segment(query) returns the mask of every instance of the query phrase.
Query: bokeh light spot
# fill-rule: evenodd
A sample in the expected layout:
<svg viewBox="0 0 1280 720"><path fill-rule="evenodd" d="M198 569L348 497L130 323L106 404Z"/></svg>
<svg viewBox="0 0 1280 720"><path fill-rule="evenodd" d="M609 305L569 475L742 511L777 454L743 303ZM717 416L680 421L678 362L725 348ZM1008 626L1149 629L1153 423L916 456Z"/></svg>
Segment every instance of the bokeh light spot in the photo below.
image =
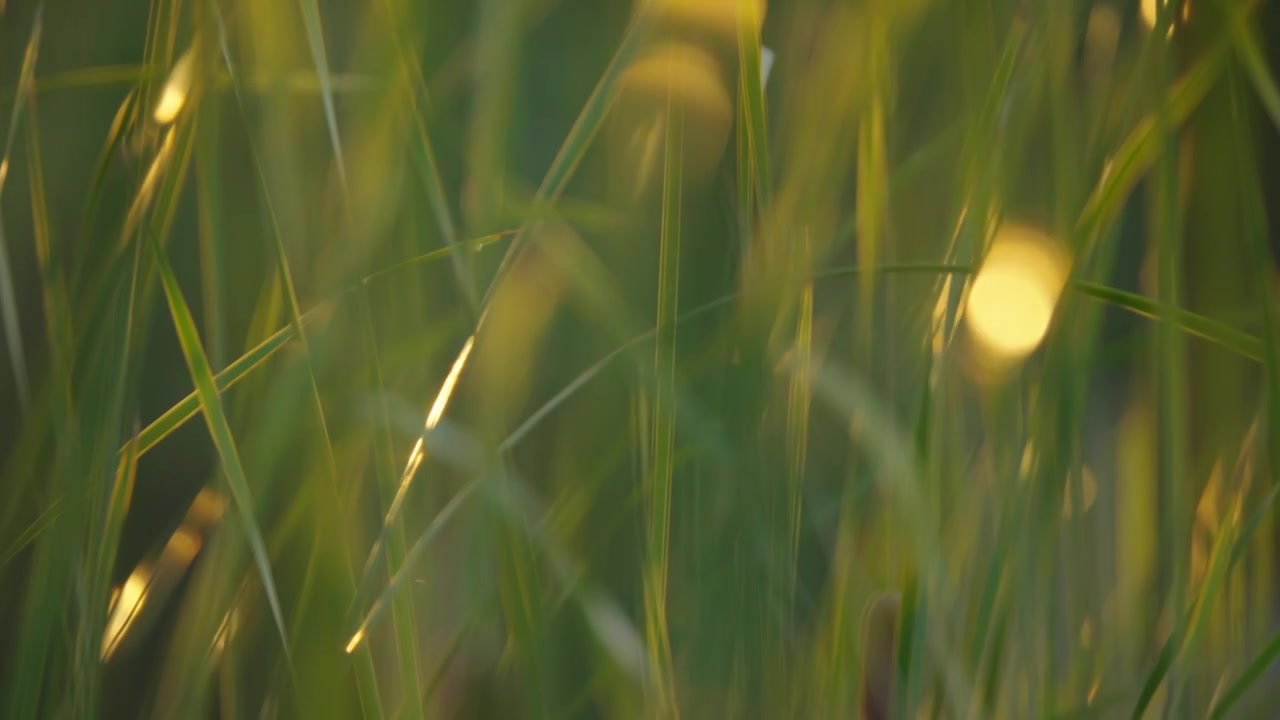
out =
<svg viewBox="0 0 1280 720"><path fill-rule="evenodd" d="M970 289L965 316L969 330L990 359L1001 361L1019 360L1035 350L1047 334L1066 275L1066 265L1053 242L1038 231L1021 225L1006 225L998 234Z"/></svg>

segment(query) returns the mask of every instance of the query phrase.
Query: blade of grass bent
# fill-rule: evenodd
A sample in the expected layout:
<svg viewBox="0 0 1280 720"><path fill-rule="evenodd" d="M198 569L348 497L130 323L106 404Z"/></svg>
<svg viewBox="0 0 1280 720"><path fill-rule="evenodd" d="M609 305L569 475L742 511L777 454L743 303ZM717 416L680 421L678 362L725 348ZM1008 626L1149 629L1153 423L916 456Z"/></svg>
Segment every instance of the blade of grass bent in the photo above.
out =
<svg viewBox="0 0 1280 720"><path fill-rule="evenodd" d="M1231 25L1232 38L1236 53L1244 66L1260 101L1275 127L1280 130L1280 89L1263 53L1256 28L1245 21L1245 12L1235 8L1226 8L1226 12L1232 16L1228 21Z"/></svg>
<svg viewBox="0 0 1280 720"><path fill-rule="evenodd" d="M0 316L3 320L4 330L21 411L25 414L30 403L31 395L17 308L16 294L4 230L3 217L0 213ZM36 8L32 30L26 47L3 153L0 157L0 196L2 196L25 99L30 92L39 50L42 27L43 1Z"/></svg>
<svg viewBox="0 0 1280 720"><path fill-rule="evenodd" d="M1160 153L1163 136L1160 123L1171 129L1180 126L1205 97L1224 68L1227 56L1227 45L1219 42L1204 54L1172 87L1161 108L1141 120L1112 155L1076 222L1077 236L1085 257L1103 230L1114 218L1126 199Z"/></svg>

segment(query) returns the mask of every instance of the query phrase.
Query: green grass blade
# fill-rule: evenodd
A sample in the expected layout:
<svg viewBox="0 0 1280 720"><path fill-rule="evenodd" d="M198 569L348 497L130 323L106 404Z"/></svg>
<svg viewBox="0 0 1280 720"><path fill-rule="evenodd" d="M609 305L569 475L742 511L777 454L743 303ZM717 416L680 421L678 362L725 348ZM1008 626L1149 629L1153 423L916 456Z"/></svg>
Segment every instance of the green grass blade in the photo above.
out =
<svg viewBox="0 0 1280 720"><path fill-rule="evenodd" d="M1113 220L1139 180L1144 176L1162 150L1165 127L1171 131L1183 123L1206 96L1226 65L1227 47L1219 42L1197 60L1187 72L1173 85L1161 108L1141 120L1111 156L1102 175L1087 201L1076 222L1075 229L1086 256L1093 243Z"/></svg>
<svg viewBox="0 0 1280 720"><path fill-rule="evenodd" d="M14 557L38 538L40 534L49 528L57 518L61 510L62 498L56 498L45 507L37 518L12 540L6 548L0 552L0 569L4 568Z"/></svg>
<svg viewBox="0 0 1280 720"><path fill-rule="evenodd" d="M789 539L786 572L786 616L790 617L794 609L802 525L804 482L808 459L810 422L813 388L810 370L813 362L813 334L814 290L813 283L807 283L802 290L793 349L798 367L789 384L786 423L786 459L787 535Z"/></svg>
<svg viewBox="0 0 1280 720"><path fill-rule="evenodd" d="M1209 720L1217 720L1227 717L1227 713L1254 685L1271 664L1280 658L1280 633L1277 633L1249 663L1237 679L1224 691L1208 713Z"/></svg>
<svg viewBox="0 0 1280 720"><path fill-rule="evenodd" d="M1246 22L1245 12L1237 8L1226 7L1225 11L1231 16L1228 21L1231 25L1232 39L1236 52L1250 79L1261 103L1276 128L1280 130L1280 89L1264 55L1256 27Z"/></svg>
<svg viewBox="0 0 1280 720"><path fill-rule="evenodd" d="M130 91L121 103L114 116L103 146L94 165L80 226L80 238L87 238L93 235L92 226L97 214L97 209L101 202L109 168L123 143L134 119L137 114L139 93L135 90Z"/></svg>
<svg viewBox="0 0 1280 720"><path fill-rule="evenodd" d="M1262 363L1266 388L1263 405L1268 433L1267 453L1274 468L1280 461L1280 335L1275 327L1280 315L1272 277L1273 265L1267 232L1266 199L1260 190L1246 188L1243 192L1243 224L1250 248L1259 300L1261 336L1259 359ZM1238 50L1248 57L1243 60L1249 68L1255 90L1280 129L1280 94L1261 57L1256 38L1238 13L1232 18ZM1239 177L1258 177L1263 168L1251 159L1256 157L1257 148L1247 144L1252 137L1253 124L1238 113L1233 116L1237 130L1231 135L1240 146L1231 155L1236 158L1235 171ZM1232 79L1232 100L1238 107L1243 104L1239 84Z"/></svg>
<svg viewBox="0 0 1280 720"><path fill-rule="evenodd" d="M234 501L240 513L245 532L284 651L289 656L289 642L274 579L262 534L255 517L255 508L238 451L225 415L221 397L202 345L194 320L171 268L154 234L148 233L152 252L182 351L195 387L200 409L204 415Z"/></svg>
<svg viewBox="0 0 1280 720"><path fill-rule="evenodd" d="M375 470L384 511L389 508L396 494L396 478L390 419L386 401L386 389L376 332L376 325L366 286L362 288L361 298L366 336L379 402L380 414L375 453ZM422 718L424 714L422 707L416 631L413 614L413 599L408 591L395 596L392 601L393 622L404 711L409 718ZM388 572L393 573L405 564L407 553L403 523L398 520L393 525L387 551Z"/></svg>
<svg viewBox="0 0 1280 720"><path fill-rule="evenodd" d="M303 325L321 322L331 314L336 304L350 295L359 286L382 280L395 273L421 265L445 259L453 253L465 250L468 245L474 248L482 248L511 237L512 233L508 232L482 237L454 247L442 248L400 262L367 275L359 285L346 289L333 298L314 307L302 314ZM215 376L219 392L224 392L262 366L297 336L297 326L290 324L271 335L232 362ZM140 431L131 441L137 444L139 457L144 455L199 412L199 398L193 391Z"/></svg>
<svg viewBox="0 0 1280 720"><path fill-rule="evenodd" d="M403 562L388 583L363 616L353 632L345 649L349 654L365 644L368 630L394 598L399 588L408 581L413 571L414 562L428 549L457 513L479 489L479 481L473 481L457 492L432 520L428 527L408 551Z"/></svg>
<svg viewBox="0 0 1280 720"><path fill-rule="evenodd" d="M195 153L195 169L198 203L197 207L204 329L211 365L217 371L225 367L227 352L225 309L227 274L223 217L227 210L224 202L220 175L222 166L219 148L221 137L219 130L220 103L210 103L206 100L200 107L205 116L201 121L203 130L196 140Z"/></svg>
<svg viewBox="0 0 1280 720"><path fill-rule="evenodd" d="M1184 651L1194 648L1220 588L1231 568L1234 547L1241 540L1237 536L1237 522L1228 518L1216 541L1205 578L1193 603L1187 612L1184 619L1173 631L1163 647L1156 664L1147 676L1131 716L1132 720L1141 720L1157 690Z"/></svg>
<svg viewBox="0 0 1280 720"><path fill-rule="evenodd" d="M416 136L413 146L413 160L426 190L427 196L440 236L446 247L452 247L459 241L456 225L446 194L445 184L440 174L436 156L427 126L423 104L429 101L426 83L421 74L420 61L410 50L410 44L405 36L409 18L400 15L409 15L402 6L413 7L407 3L383 0L383 7L393 28L392 37L400 72L400 91L406 97ZM470 255L454 254L450 256L456 278L473 313L478 310L479 297Z"/></svg>
<svg viewBox="0 0 1280 720"><path fill-rule="evenodd" d="M654 695L652 711L659 717L678 716L673 660L667 614L667 593L676 427L676 348L683 188L680 158L683 151L683 110L669 105L667 119L659 263L652 443L650 450L644 577L645 636Z"/></svg>
<svg viewBox="0 0 1280 720"><path fill-rule="evenodd" d="M745 183L754 190L758 208L761 214L769 213L773 197L771 160L769 156L768 131L762 69L760 36L756 30L763 19L758 17L759 7L755 2L738 2L738 51L740 86L740 127L747 163L737 169ZM743 204L742 209L745 213L753 206L749 202ZM739 197L740 202L747 198Z"/></svg>
<svg viewBox="0 0 1280 720"><path fill-rule="evenodd" d="M338 124L327 52L318 3L314 0L299 0L299 5L303 16L305 31L316 73L320 83L322 100L329 137L340 182L345 192L347 180L346 169Z"/></svg>
<svg viewBox="0 0 1280 720"><path fill-rule="evenodd" d="M31 400L31 392L20 325L15 288L4 229L4 216L0 213L0 317L3 321L6 343L22 413L26 412ZM2 196L9 171L12 153L26 98L30 94L39 52L43 13L43 1L37 7L32 29L26 46L3 152L0 156L0 196Z"/></svg>
<svg viewBox="0 0 1280 720"><path fill-rule="evenodd" d="M126 452L130 446L136 446L136 451L139 456L146 454L165 438L201 411L201 401L198 392L192 392L140 431L120 452ZM217 392L223 392L263 365L295 337L295 328L291 325L278 331L232 363L215 377Z"/></svg>
<svg viewBox="0 0 1280 720"><path fill-rule="evenodd" d="M618 93L618 79L642 46L649 19L649 13L639 13L624 35L618 49L586 102L553 160L536 193L532 204L531 215L538 216L557 201L599 132ZM513 241L497 270L481 304L483 308L522 247L524 236L523 230Z"/></svg>

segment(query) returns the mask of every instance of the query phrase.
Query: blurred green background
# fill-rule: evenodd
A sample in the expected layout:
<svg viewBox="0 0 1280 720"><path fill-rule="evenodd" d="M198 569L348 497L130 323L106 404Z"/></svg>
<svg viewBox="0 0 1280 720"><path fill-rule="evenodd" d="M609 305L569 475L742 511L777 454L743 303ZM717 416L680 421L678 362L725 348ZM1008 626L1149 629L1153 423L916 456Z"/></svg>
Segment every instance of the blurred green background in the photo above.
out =
<svg viewBox="0 0 1280 720"><path fill-rule="evenodd" d="M1273 257L1280 245L1280 4L1266 0L986 0L372 0L153 0L148 4L0 0L0 578L0 715L7 717L879 717L948 718L1274 717L1280 701L1275 452L1280 446L1280 347Z"/></svg>

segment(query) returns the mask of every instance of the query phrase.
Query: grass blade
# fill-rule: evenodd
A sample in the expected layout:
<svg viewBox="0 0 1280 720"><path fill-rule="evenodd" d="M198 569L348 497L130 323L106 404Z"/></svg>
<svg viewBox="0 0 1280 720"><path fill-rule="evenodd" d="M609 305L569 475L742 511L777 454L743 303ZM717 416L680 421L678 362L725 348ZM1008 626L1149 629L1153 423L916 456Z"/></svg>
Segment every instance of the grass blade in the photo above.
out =
<svg viewBox="0 0 1280 720"><path fill-rule="evenodd" d="M1257 681L1271 664L1280 658L1280 633L1277 633L1251 661L1240 675L1223 693L1207 714L1210 720L1218 720L1225 717L1227 713L1234 705Z"/></svg>
<svg viewBox="0 0 1280 720"><path fill-rule="evenodd" d="M1082 248L1086 257L1092 245L1116 216L1124 202L1161 152L1166 130L1172 131L1184 122L1209 92L1225 66L1227 57L1227 45L1219 43L1213 46L1173 85L1161 108L1142 119L1110 157L1102 175L1087 201L1076 222L1077 238L1084 243Z"/></svg>
<svg viewBox="0 0 1280 720"><path fill-rule="evenodd" d="M676 422L676 322L678 307L682 198L681 154L683 150L683 109L668 105L659 260L657 322L653 411L644 580L645 636L649 657L649 672L654 684L653 712L660 717L678 717L673 660L667 617L667 591Z"/></svg>
<svg viewBox="0 0 1280 720"><path fill-rule="evenodd" d="M3 214L0 214L0 317L3 321L6 343L9 353L11 366L22 412L26 412L31 400L31 394L17 307L16 294L4 230ZM2 196L9 170L12 153L25 101L31 91L39 49L42 28L43 6L43 1L37 6L32 29L26 46L3 152L0 156L0 196Z"/></svg>
<svg viewBox="0 0 1280 720"><path fill-rule="evenodd" d="M769 154L764 81L762 77L761 47L758 29L763 18L759 17L759 5L754 2L738 2L738 49L740 88L740 128L747 163L738 169L743 182L754 190L758 208L761 214L768 214L772 203L772 172ZM750 202L745 202L740 210L749 213L752 206ZM739 197L740 202L749 198Z"/></svg>
<svg viewBox="0 0 1280 720"><path fill-rule="evenodd" d="M226 418L221 397L202 345L194 320L171 268L154 234L148 233L151 249L183 354L196 391L200 409L205 418L233 498L240 513L247 538L285 654L289 657L289 641L266 548L255 515L254 504L236 446Z"/></svg>
<svg viewBox="0 0 1280 720"><path fill-rule="evenodd" d="M38 538L40 534L51 526L61 511L62 499L58 498L51 502L31 524L14 538L4 550L0 552L0 570L19 553Z"/></svg>
<svg viewBox="0 0 1280 720"><path fill-rule="evenodd" d="M1205 578L1194 601L1182 621L1173 631L1163 647L1155 665L1147 676L1131 716L1132 720L1141 720L1156 692L1182 653L1193 647L1205 622L1219 589L1232 566L1233 550L1242 538L1237 536L1238 524L1236 518L1228 518L1217 539ZM1240 508L1237 502L1236 511Z"/></svg>
<svg viewBox="0 0 1280 720"><path fill-rule="evenodd" d="M316 0L299 0L299 5L302 12L307 39L316 73L319 80L324 111L331 145L340 182L345 195L347 176L337 120L331 76L319 9Z"/></svg>
<svg viewBox="0 0 1280 720"><path fill-rule="evenodd" d="M396 492L395 465L390 420L386 402L386 390L376 332L376 325L367 290L364 286L361 295L366 336L379 402L380 417L376 440L378 447L375 451L375 470L384 510L393 502ZM392 603L393 620L403 705L409 718L420 718L424 715L421 703L422 694L419 681L417 634L413 617L413 600L409 592L394 596ZM407 553L403 522L397 521L393 525L387 553L388 572L393 573L405 564Z"/></svg>
<svg viewBox="0 0 1280 720"><path fill-rule="evenodd" d="M1231 25L1233 43L1237 54L1251 81L1259 99L1276 128L1280 130L1280 89L1268 65L1255 27L1246 22L1245 12L1237 8L1223 7L1230 16L1228 21Z"/></svg>

